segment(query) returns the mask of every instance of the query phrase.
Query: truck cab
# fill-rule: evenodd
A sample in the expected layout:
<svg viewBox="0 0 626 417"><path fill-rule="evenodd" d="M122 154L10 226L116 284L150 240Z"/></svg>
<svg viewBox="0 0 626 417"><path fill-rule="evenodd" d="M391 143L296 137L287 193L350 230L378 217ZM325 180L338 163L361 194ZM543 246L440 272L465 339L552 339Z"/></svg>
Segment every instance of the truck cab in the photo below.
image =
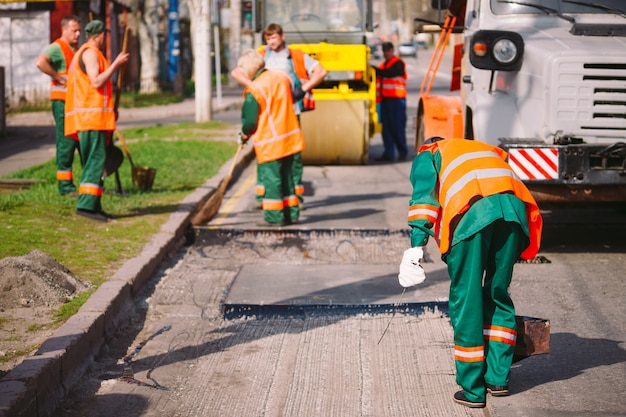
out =
<svg viewBox="0 0 626 417"><path fill-rule="evenodd" d="M450 10L462 11L462 57L460 61L460 100L448 101L447 115L459 114L458 120L449 122L447 131L435 131L427 126L421 126L422 135L449 136L452 126L466 138L484 141L508 150L510 165L540 202L625 202L626 196L626 3L618 0L527 0L521 1L475 0L444 2L433 0L433 4L446 3ZM420 98L418 114L425 125L437 117L435 107Z"/></svg>

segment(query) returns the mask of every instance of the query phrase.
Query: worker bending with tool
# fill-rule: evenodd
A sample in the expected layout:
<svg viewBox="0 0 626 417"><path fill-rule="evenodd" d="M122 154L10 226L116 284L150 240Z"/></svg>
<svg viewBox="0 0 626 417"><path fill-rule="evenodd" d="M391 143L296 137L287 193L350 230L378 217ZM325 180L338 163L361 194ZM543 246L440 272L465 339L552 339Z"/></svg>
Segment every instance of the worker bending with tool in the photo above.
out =
<svg viewBox="0 0 626 417"><path fill-rule="evenodd" d="M292 175L294 155L304 150L304 140L294 108L290 80L284 73L265 69L265 62L260 54L253 50L247 50L242 54L237 65L240 71L252 81L244 88L244 103L242 107L242 128L241 139L244 143L252 136L258 167L258 174L265 188L262 204L265 222L260 225L277 226L291 224L297 222L299 217L299 202L295 192L295 186Z"/></svg>
<svg viewBox="0 0 626 417"><path fill-rule="evenodd" d="M398 277L402 287L408 287L424 282L425 276L420 261L429 236L436 239L451 280L449 298L449 313L454 332L454 356L456 368L456 381L463 389L454 394L454 401L470 408L485 408L487 392L494 396L507 396L510 372L516 341L516 328L514 304L508 292L514 265L520 259L533 259L538 252L542 230L542 218L534 198L506 162L506 151L479 141L460 139L444 139L435 137L425 141L413 162L410 175L413 190L408 214L411 248L404 252Z"/></svg>

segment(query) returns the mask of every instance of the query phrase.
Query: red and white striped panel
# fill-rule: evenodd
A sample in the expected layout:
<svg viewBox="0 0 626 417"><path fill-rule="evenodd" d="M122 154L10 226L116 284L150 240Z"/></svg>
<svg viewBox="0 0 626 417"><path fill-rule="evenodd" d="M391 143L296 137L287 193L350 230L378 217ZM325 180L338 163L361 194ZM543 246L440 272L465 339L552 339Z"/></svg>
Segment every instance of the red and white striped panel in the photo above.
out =
<svg viewBox="0 0 626 417"><path fill-rule="evenodd" d="M521 180L551 180L558 179L558 148L518 148L509 150L509 163L515 173L519 176Z"/></svg>

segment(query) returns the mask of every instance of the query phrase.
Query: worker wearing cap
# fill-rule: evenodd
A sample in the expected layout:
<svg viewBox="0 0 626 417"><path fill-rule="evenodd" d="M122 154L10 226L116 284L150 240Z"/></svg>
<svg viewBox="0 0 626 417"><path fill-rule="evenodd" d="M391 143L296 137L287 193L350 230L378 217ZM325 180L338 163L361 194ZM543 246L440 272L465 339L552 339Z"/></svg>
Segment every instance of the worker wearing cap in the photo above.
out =
<svg viewBox="0 0 626 417"><path fill-rule="evenodd" d="M506 151L475 140L435 138L420 148L412 166L410 177L413 189L408 216L411 246L404 254L398 278L401 285L407 287L421 283L425 277L420 260L429 237L435 238L451 279L449 299L449 313L454 332L454 355L457 374L456 381L463 389L454 394L454 402L473 408L485 407L487 391L493 396L507 395L511 367L516 339L515 308L508 292L514 265L520 258L531 259L538 253L542 229L542 219L534 198L506 162Z"/></svg>
<svg viewBox="0 0 626 417"><path fill-rule="evenodd" d="M56 129L56 175L59 194L64 195L76 195L76 187L73 181L73 174L72 169L75 152L78 146L77 142L64 134L64 122L67 72L74 55L77 46L81 28L79 18L74 15L67 15L61 19L61 36L49 45L37 58L36 65L39 70L51 77L50 94L51 107Z"/></svg>
<svg viewBox="0 0 626 417"><path fill-rule="evenodd" d="M405 161L408 155L408 149L406 141L406 124L407 118L406 113L407 81L406 64L402 59L394 54L394 45L390 42L383 42L382 49L385 61L376 68L377 86L376 84L377 103L380 107L380 122L382 126L382 136L384 148L384 152L374 160L379 161L393 161L396 151L398 152L398 161Z"/></svg>
<svg viewBox="0 0 626 417"><path fill-rule="evenodd" d="M103 174L105 166L107 145L111 132L116 129L116 118L111 78L114 72L128 60L129 53L120 53L110 66L100 50L104 45L107 29L101 20L93 20L86 25L85 30L87 41L76 53L72 61L68 74L65 121L65 134L79 141L79 149L83 166L83 172L80 180L79 195L76 208L76 214L96 221L108 221L111 217L102 210L101 201L103 190Z"/></svg>

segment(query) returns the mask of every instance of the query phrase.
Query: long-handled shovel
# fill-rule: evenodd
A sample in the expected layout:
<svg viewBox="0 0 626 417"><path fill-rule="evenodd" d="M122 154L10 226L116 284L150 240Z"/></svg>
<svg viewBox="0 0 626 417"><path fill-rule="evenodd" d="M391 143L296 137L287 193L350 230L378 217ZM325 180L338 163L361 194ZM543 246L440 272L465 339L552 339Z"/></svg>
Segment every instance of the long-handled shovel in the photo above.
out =
<svg viewBox="0 0 626 417"><path fill-rule="evenodd" d="M109 147L107 150L107 159L105 163L105 169L104 178L114 172L116 181L116 193L123 196L124 194L122 188L119 171L119 167L123 161L123 156L120 150L113 144L113 136L111 135L109 139L110 140ZM116 115L118 111L122 84L123 71L125 66L121 66L118 73L116 94L114 98L114 111ZM127 45L129 28L126 26L124 33L123 46L122 51L124 54L127 50Z"/></svg>
<svg viewBox="0 0 626 417"><path fill-rule="evenodd" d="M152 187L153 182L156 174L156 169L148 167L136 166L134 164L130 153L125 141L124 137L119 130L116 130L116 134L122 146L124 153L128 159L131 166L131 175L133 184L141 191L149 191ZM120 68L117 80L117 88L114 106L116 112L119 107L119 103L122 86L122 82L125 66ZM125 27L122 51L124 53L127 51L129 28Z"/></svg>

